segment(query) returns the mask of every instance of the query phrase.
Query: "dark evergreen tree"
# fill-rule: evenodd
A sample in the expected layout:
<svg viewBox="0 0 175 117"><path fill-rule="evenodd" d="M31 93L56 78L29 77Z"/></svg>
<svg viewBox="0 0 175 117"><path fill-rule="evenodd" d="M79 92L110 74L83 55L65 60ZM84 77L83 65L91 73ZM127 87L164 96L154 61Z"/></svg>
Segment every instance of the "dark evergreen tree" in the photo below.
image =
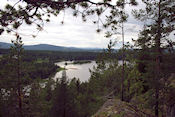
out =
<svg viewBox="0 0 175 117"><path fill-rule="evenodd" d="M22 63L23 47L22 49L23 44L19 35L16 35L16 38L17 37L15 41L12 41L13 45L10 49L10 54L2 58L1 65L2 63L3 67L1 70L1 100L3 103L4 108L3 112L3 116L6 116L23 117L23 99L24 95L23 90L22 90L24 86L23 83L22 68Z"/></svg>
<svg viewBox="0 0 175 117"><path fill-rule="evenodd" d="M166 78L165 75L162 70L162 51L165 46L165 45L170 44L166 42L172 42L170 41L169 41L168 37L171 32L174 31L174 21L175 17L174 15L175 11L173 8L175 4L175 2L171 0L153 0L151 1L143 0L144 4L145 2L146 7L145 9L141 9L140 12L138 12L134 11L135 16L140 20L149 21L145 26L146 26L147 34L149 37L150 38L142 42L150 43L148 47L152 49L152 58L153 62L150 61L151 65L152 64L149 70L150 71L152 71L151 75L153 77L150 83L152 83L152 85L151 85L154 90L155 102L154 106L155 110L155 116L158 117L159 115L159 110L160 98L159 94L161 89L162 89L161 83L161 79Z"/></svg>
<svg viewBox="0 0 175 117"><path fill-rule="evenodd" d="M74 99L72 99L70 91L68 87L68 83L66 73L66 72L64 69L60 82L57 83L55 91L55 96L53 96L53 105L51 109L51 116L54 117L77 117L77 113L75 111L75 104Z"/></svg>
<svg viewBox="0 0 175 117"><path fill-rule="evenodd" d="M84 22L88 20L87 16L96 15L96 20L92 22L99 25L97 25L97 32L101 32L100 26L101 25L103 25L103 22L100 16L105 13L105 11L109 10L111 11L107 17L112 21L112 22L106 25L103 26L105 27L111 24L112 23L116 23L115 19L114 22L113 20L118 13L118 7L123 5L124 4L137 5L137 4L136 0L127 0L129 1L121 0L117 0L117 2L113 2L110 0L104 0L100 2L88 0L58 0L60 1L54 0L20 0L22 1L18 1L13 5L15 6L8 4L5 6L5 9L1 9L0 12L0 25L2 26L0 29L0 34L1 34L5 31L9 33L12 32L20 27L24 22L28 25L34 24L38 27L36 28L40 31L43 30L43 23L51 21L50 20L51 14L55 15L56 16L62 11L64 11L69 8L73 10L73 16L80 16ZM19 5L21 4L18 4L23 2L27 4ZM46 11L45 13L39 12L41 11ZM63 19L62 24L64 23L64 17ZM32 36L35 37L35 35Z"/></svg>

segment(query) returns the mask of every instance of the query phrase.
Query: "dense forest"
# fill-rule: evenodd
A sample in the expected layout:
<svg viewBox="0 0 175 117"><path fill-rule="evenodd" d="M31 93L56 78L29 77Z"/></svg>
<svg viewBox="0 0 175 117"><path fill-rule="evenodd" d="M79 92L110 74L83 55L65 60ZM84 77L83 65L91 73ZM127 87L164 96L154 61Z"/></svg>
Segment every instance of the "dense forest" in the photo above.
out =
<svg viewBox="0 0 175 117"><path fill-rule="evenodd" d="M69 61L76 60L95 60L99 53L100 52L85 52L87 51L82 52L76 51L78 52L71 52L55 51L49 51L41 50L43 51L33 50L23 50L25 51L23 56L23 60L27 62L29 62L39 59L45 60L46 58L49 61L55 62L65 60ZM10 50L8 49L0 49L0 54L3 55L8 54Z"/></svg>
<svg viewBox="0 0 175 117"><path fill-rule="evenodd" d="M0 34L7 33L14 33L17 39L12 41L13 45L9 50L1 49L0 53L0 117L92 117L175 117L175 53L174 49L175 11L175 0L143 0L139 2L136 0L117 0L115 4L110 0L104 0L101 2L96 2L89 0L20 0L14 5L7 4L4 9L0 9ZM69 9L73 10L73 16L82 17L82 21L90 20L89 16L97 16L97 21L92 21L97 27L97 33L106 30L105 37L110 39L119 34L122 36L122 48L118 50L114 49L116 42L111 40L104 51L99 53L93 52L69 52L47 51L28 51L23 49L23 43L21 35L16 31L24 22L28 25L36 25L39 32L43 27L43 22L49 22L51 13L56 16L65 9ZM77 78L67 79L66 69L57 67L54 62L65 60L95 60L97 65L90 71L91 75L88 81L82 82ZM125 24L129 16L125 11L126 4L135 6L142 2L146 7L132 11L131 15L137 20L144 22L143 27L140 31L136 40L132 39L132 43L125 43ZM117 105L112 105L111 110L99 111L110 100L114 100L112 104L117 103ZM62 77L56 80L52 79L53 74L62 70ZM105 14L106 18L104 23L101 18ZM23 5L14 6L18 3L25 3L24 7ZM131 107L134 113L128 114L131 110L127 107ZM119 64L119 60L122 60L122 64ZM46 10L46 13L40 12ZM101 24L103 28L99 29ZM64 20L60 23L64 24ZM123 105L127 105L126 109ZM80 61L76 63L82 63Z"/></svg>
<svg viewBox="0 0 175 117"><path fill-rule="evenodd" d="M64 117L62 116L71 117L84 117L93 115L102 105L108 98L121 98L121 88L122 66L118 64L119 56L122 50L116 51L112 48L112 42L110 42L107 49L100 53L96 56L96 61L98 66L91 71L91 77L88 82L81 82L77 79L68 80L66 77L66 70L59 81L55 81L48 76L54 74L59 67L52 64L56 61L53 59L49 59L45 60L47 57L49 58L48 52L38 52L32 51L32 53L37 53L33 59L31 55L26 61L26 56L21 57L20 67L21 68L17 69L16 58L11 57L13 56L15 46L8 51L6 50L1 58L1 88L3 92L1 94L1 117L8 116L19 116L18 107L18 96L14 93L7 93L13 91L18 90L16 86L17 81L16 77L21 77L22 99L22 110L23 116L28 117L32 116L33 117L37 116L42 117L48 116L59 117L57 116ZM124 101L129 102L131 101L136 102L140 109L149 109L150 111L154 109L154 93L151 87L154 86L152 79L153 73L148 73L152 63L151 49L149 49L142 54L142 50L135 49L135 50L126 49L127 56L125 58L129 64L125 64L124 97ZM162 69L169 78L167 80L161 79L161 85L165 85L161 90L165 97L161 97L162 102L167 100L172 102L167 103L173 103L174 99L171 99L174 94L173 92L173 76L171 76L175 69L173 60L175 59L175 53L173 52L164 51L162 59ZM16 75L18 70L20 70L20 76ZM21 55L26 55L24 50ZM143 56L148 56L145 58L143 62ZM45 83L44 87L40 84ZM164 105L165 102L160 105L165 106ZM159 108L163 110L163 107ZM166 92L171 91L172 93ZM43 60L43 55L45 59Z"/></svg>

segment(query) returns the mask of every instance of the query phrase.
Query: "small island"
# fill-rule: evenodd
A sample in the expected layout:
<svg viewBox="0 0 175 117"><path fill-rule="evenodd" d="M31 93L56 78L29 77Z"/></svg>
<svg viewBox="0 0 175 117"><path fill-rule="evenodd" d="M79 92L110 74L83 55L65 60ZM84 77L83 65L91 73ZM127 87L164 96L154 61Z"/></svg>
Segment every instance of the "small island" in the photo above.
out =
<svg viewBox="0 0 175 117"><path fill-rule="evenodd" d="M72 65L73 64L82 64L91 63L93 61L89 60L80 60L76 61L73 61Z"/></svg>

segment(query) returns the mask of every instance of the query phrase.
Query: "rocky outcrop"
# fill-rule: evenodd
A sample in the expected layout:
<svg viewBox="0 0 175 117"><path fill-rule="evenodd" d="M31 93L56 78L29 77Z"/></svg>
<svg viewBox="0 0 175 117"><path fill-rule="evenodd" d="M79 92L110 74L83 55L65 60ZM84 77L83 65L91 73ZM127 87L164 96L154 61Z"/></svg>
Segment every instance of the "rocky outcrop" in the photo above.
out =
<svg viewBox="0 0 175 117"><path fill-rule="evenodd" d="M108 99L95 115L91 116L94 117L155 117L151 115L144 112L140 110L136 107L135 106L130 104L126 102L123 102L118 99Z"/></svg>
<svg viewBox="0 0 175 117"><path fill-rule="evenodd" d="M108 99L95 115L91 116L94 117L154 117L153 114L154 112L149 109L147 109L143 106L147 103L148 103L146 99L144 94L134 98L129 102L131 103L123 102L118 99L114 99L113 93L111 93L111 94L105 97L105 99L108 98ZM175 74L172 74L170 78L165 81L162 82L169 88L165 92L161 91L160 94L161 99L164 100L164 104L160 107L160 112L162 117L175 117Z"/></svg>

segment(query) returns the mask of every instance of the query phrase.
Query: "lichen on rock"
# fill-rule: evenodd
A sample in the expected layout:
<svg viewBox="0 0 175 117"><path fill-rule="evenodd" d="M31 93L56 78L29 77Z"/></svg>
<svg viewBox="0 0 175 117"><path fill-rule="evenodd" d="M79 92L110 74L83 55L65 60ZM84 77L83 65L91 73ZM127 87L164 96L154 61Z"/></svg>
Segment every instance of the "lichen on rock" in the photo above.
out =
<svg viewBox="0 0 175 117"><path fill-rule="evenodd" d="M153 116L142 111L138 109L136 109L138 108L134 106L129 103L120 101L119 99L109 99L109 101L108 99L95 115L91 116L94 117L153 117Z"/></svg>

